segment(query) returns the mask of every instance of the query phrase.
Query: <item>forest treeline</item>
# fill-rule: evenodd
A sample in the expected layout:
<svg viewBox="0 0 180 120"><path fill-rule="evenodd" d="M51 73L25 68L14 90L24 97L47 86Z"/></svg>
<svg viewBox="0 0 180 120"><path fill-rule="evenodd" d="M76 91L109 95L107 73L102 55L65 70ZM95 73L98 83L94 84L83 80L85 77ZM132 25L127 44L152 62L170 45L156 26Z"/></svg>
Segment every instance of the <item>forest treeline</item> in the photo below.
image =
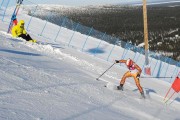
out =
<svg viewBox="0 0 180 120"><path fill-rule="evenodd" d="M59 16L65 16L72 20L85 26L92 27L97 30L102 32L106 32L108 34L112 36L117 37L126 42L130 42L134 45L138 45L144 42L143 33L143 11L142 6L136 7L124 6L115 6L109 6L93 7L93 6L85 8L79 9L70 9L66 10L58 9L50 10L53 12L53 16L50 21L54 23L59 24ZM148 6L147 11L148 9L148 21L149 43L149 50L160 53L164 55L172 58L178 61L180 60L180 46L179 48L180 42L180 7L168 7ZM41 17L46 16L46 14L37 15Z"/></svg>

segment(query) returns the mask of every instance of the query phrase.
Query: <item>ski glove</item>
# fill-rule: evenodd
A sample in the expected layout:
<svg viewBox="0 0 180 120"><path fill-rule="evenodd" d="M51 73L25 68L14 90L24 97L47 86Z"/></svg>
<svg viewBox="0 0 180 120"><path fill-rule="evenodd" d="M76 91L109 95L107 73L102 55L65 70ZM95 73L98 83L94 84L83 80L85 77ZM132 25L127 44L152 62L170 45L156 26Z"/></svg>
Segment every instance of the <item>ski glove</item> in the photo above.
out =
<svg viewBox="0 0 180 120"><path fill-rule="evenodd" d="M119 60L115 60L115 63L119 63Z"/></svg>

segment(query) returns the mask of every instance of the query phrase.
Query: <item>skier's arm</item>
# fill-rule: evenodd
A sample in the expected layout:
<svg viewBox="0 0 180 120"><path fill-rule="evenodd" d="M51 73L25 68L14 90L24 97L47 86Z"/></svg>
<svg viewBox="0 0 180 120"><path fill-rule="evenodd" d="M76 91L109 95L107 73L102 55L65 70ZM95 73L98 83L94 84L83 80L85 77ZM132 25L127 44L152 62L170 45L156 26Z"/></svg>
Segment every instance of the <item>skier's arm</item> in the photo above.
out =
<svg viewBox="0 0 180 120"><path fill-rule="evenodd" d="M139 78L142 72L142 69L136 64L134 64L135 67L138 71L137 75Z"/></svg>
<svg viewBox="0 0 180 120"><path fill-rule="evenodd" d="M23 30L23 34L27 34L26 30Z"/></svg>
<svg viewBox="0 0 180 120"><path fill-rule="evenodd" d="M23 33L23 34L27 34L26 30L24 28Z"/></svg>
<svg viewBox="0 0 180 120"><path fill-rule="evenodd" d="M18 36L16 32L16 27L15 26L13 27L11 33L12 31L12 36L14 37L18 37Z"/></svg>
<svg viewBox="0 0 180 120"><path fill-rule="evenodd" d="M116 63L126 63L126 60L115 60Z"/></svg>

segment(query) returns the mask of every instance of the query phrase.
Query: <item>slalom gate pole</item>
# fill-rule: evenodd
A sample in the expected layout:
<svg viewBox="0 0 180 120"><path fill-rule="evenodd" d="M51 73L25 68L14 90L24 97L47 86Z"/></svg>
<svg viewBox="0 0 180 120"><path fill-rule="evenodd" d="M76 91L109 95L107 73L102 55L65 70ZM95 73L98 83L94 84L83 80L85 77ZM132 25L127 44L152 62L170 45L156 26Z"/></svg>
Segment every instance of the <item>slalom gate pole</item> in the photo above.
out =
<svg viewBox="0 0 180 120"><path fill-rule="evenodd" d="M116 63L114 63L105 71L97 78L96 79L96 80L100 80L98 79L105 74L109 69L113 67Z"/></svg>
<svg viewBox="0 0 180 120"><path fill-rule="evenodd" d="M171 89L171 86L167 93L165 97L164 96L164 100L165 100Z"/></svg>
<svg viewBox="0 0 180 120"><path fill-rule="evenodd" d="M176 92L174 92L169 99L164 102L167 103L172 97Z"/></svg>

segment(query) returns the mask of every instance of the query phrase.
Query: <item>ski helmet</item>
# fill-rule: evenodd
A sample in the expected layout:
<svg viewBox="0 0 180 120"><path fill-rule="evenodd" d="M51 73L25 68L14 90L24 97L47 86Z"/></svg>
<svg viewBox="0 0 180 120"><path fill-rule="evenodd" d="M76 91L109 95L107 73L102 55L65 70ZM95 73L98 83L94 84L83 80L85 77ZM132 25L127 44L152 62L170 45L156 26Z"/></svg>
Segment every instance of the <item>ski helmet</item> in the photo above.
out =
<svg viewBox="0 0 180 120"><path fill-rule="evenodd" d="M128 68L132 66L133 65L133 61L130 59L129 58L126 62L126 64Z"/></svg>
<svg viewBox="0 0 180 120"><path fill-rule="evenodd" d="M18 24L20 25L24 25L25 24L24 20L20 20Z"/></svg>

